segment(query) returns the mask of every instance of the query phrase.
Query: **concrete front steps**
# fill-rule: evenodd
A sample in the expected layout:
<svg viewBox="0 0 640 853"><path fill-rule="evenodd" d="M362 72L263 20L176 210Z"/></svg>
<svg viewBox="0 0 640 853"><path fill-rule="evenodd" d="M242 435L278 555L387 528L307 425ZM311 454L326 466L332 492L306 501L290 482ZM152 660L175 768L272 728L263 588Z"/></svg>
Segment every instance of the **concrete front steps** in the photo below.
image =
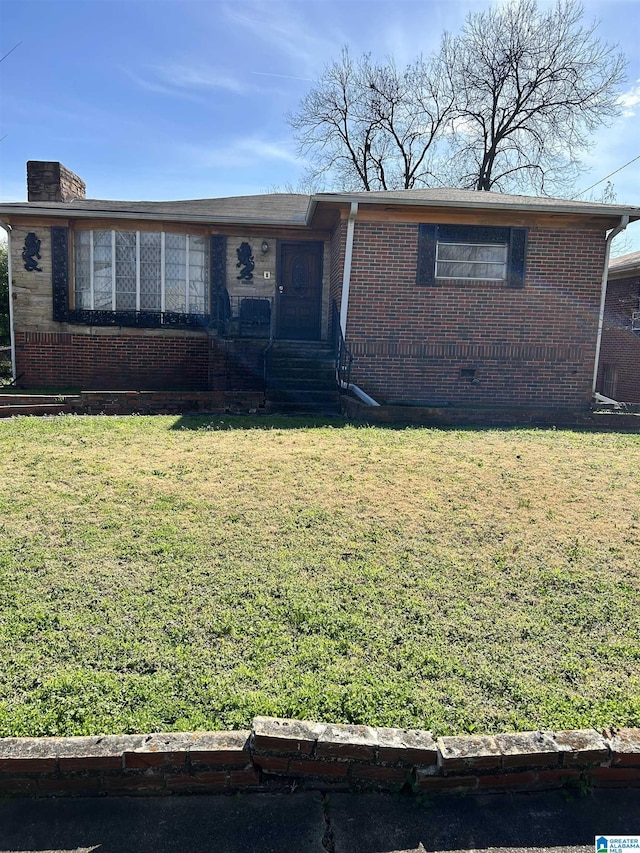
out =
<svg viewBox="0 0 640 853"><path fill-rule="evenodd" d="M269 356L267 376L266 405L267 411L285 413L300 413L336 415L340 414L340 401L335 375L335 357L332 345L324 342L289 341L275 341Z"/></svg>

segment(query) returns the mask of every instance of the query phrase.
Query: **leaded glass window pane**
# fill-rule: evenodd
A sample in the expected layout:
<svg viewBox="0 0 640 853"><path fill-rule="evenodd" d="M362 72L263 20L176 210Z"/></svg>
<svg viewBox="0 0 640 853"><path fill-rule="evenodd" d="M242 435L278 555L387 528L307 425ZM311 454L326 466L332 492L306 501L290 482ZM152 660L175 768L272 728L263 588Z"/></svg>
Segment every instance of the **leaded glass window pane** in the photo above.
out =
<svg viewBox="0 0 640 853"><path fill-rule="evenodd" d="M91 269L90 265L91 251L91 231L81 231L75 233L74 254L75 307L81 309L90 309L91 305Z"/></svg>
<svg viewBox="0 0 640 853"><path fill-rule="evenodd" d="M116 232L116 310L136 310L136 232Z"/></svg>
<svg viewBox="0 0 640 853"><path fill-rule="evenodd" d="M165 234L165 310L170 311L184 313L186 309L186 235Z"/></svg>
<svg viewBox="0 0 640 853"><path fill-rule="evenodd" d="M112 310L113 269L112 260L112 231L94 231L93 266L94 308L98 310Z"/></svg>
<svg viewBox="0 0 640 853"><path fill-rule="evenodd" d="M189 240L189 312L202 314L207 313L207 300L209 277L207 250L208 240L202 236L190 235Z"/></svg>
<svg viewBox="0 0 640 853"><path fill-rule="evenodd" d="M161 311L161 233L140 232L140 306L141 310Z"/></svg>

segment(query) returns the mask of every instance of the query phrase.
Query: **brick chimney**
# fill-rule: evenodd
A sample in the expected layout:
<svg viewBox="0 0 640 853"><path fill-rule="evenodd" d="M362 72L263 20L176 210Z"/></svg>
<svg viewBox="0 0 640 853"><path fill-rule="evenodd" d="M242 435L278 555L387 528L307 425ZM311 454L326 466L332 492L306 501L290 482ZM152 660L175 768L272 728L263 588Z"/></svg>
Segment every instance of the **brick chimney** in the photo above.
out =
<svg viewBox="0 0 640 853"><path fill-rule="evenodd" d="M27 161L27 186L29 202L67 202L76 199L84 199L86 195L86 185L78 176L69 170L59 162L39 161Z"/></svg>

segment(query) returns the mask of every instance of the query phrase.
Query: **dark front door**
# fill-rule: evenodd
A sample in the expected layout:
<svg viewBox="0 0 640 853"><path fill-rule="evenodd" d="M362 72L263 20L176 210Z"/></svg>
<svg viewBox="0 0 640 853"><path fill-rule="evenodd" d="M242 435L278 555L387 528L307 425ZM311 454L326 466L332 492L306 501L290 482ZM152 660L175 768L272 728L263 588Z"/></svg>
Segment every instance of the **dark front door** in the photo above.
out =
<svg viewBox="0 0 640 853"><path fill-rule="evenodd" d="M323 243L299 243L281 243L280 250L277 296L277 337L282 339L301 340L319 340L321 332L322 278Z"/></svg>

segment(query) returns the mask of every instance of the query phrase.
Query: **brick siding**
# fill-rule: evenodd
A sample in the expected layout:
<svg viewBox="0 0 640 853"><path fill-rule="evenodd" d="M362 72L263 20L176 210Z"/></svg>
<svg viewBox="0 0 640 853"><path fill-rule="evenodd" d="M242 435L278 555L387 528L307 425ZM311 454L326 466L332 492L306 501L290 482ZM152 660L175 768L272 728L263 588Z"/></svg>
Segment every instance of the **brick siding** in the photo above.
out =
<svg viewBox="0 0 640 853"><path fill-rule="evenodd" d="M353 381L381 402L408 402L436 405L495 405L585 408L590 405L600 288L605 246L603 232L596 228L565 230L535 227L529 229L525 288L515 289L493 282L444 281L435 286L416 286L418 228L417 224L356 222L347 335L347 343L354 355ZM460 376L461 369L475 370L474 378Z"/></svg>
<svg viewBox="0 0 640 853"><path fill-rule="evenodd" d="M615 369L616 380L611 391L616 400L628 403L640 403L640 335L632 331L631 324L632 312L640 308L640 275L617 280L610 280L608 284L597 389L606 394L603 384L604 372L608 365Z"/></svg>
<svg viewBox="0 0 640 853"><path fill-rule="evenodd" d="M266 343L253 344L244 340L238 344L205 337L182 337L121 334L120 333L94 335L78 333L20 332L16 334L16 363L19 385L26 387L57 388L74 387L107 390L150 390L169 389L195 391L261 390L263 386L262 351Z"/></svg>

